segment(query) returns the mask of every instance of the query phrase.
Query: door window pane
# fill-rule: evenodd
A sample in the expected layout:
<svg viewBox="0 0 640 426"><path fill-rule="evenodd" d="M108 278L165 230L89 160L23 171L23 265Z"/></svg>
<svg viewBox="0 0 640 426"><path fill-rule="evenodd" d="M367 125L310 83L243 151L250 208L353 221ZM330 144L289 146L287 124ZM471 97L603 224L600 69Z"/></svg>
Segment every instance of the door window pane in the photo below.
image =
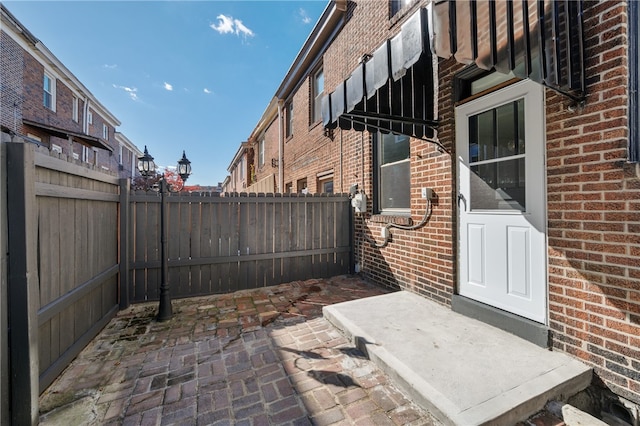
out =
<svg viewBox="0 0 640 426"><path fill-rule="evenodd" d="M471 210L526 210L525 183L524 99L519 99L482 113L469 117L469 163L471 172Z"/></svg>
<svg viewBox="0 0 640 426"><path fill-rule="evenodd" d="M478 165L471 167L471 210L514 210L525 211L525 158L518 158L518 159L495 162Z"/></svg>

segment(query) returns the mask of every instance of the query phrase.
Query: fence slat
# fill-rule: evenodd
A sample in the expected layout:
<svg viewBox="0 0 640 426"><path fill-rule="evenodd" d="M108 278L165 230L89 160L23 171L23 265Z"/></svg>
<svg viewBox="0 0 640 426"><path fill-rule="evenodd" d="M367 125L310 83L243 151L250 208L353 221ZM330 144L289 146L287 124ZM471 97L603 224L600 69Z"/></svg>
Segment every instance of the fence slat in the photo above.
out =
<svg viewBox="0 0 640 426"><path fill-rule="evenodd" d="M348 273L351 248L348 235L342 235L349 227L349 207L347 196L302 196L253 194L227 197L190 197L171 194L169 204L169 271L172 298L232 292L237 290L267 286L298 280ZM157 230L152 227L159 200L146 196L134 195L130 197L132 214L135 218L131 225L134 232L130 265L136 283L131 302L157 300L158 275L160 260L150 246L157 247ZM144 258L139 255L141 245L147 245ZM144 280L146 287L141 295L139 280Z"/></svg>

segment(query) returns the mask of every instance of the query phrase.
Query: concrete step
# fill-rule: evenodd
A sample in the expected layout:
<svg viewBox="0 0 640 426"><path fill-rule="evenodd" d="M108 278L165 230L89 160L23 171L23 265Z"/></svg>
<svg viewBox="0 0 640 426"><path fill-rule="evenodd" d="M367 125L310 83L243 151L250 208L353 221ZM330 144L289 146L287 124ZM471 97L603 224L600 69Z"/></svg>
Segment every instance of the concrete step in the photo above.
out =
<svg viewBox="0 0 640 426"><path fill-rule="evenodd" d="M542 410L548 400L561 400L586 388L591 382L592 370L581 362L565 354L544 349L513 335L481 322L454 312L445 307L409 292L401 291L393 293L326 306L323 310L324 316L374 361L399 387L410 395L417 404L430 411L444 424L468 426L477 425L512 425Z"/></svg>

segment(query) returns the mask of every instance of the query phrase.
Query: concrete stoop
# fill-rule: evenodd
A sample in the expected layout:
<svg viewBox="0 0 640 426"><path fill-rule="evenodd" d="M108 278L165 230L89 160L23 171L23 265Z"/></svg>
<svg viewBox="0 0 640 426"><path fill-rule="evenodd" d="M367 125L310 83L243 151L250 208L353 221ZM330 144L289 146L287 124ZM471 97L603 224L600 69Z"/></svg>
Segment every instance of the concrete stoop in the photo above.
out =
<svg viewBox="0 0 640 426"><path fill-rule="evenodd" d="M591 382L592 370L581 362L565 354L544 349L506 332L455 312L417 295L404 291L326 306L323 310L324 316L362 350L404 391L418 404L428 410L444 424L467 426L478 425L512 425L542 410L549 400L561 400L586 388Z"/></svg>

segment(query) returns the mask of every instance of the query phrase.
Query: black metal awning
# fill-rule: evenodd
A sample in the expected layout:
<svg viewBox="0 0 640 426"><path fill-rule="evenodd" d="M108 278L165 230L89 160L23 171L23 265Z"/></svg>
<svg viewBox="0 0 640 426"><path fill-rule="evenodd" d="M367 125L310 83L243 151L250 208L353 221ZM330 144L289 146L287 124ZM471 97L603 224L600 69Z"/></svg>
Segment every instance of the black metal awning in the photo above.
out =
<svg viewBox="0 0 640 426"><path fill-rule="evenodd" d="M494 70L506 74L513 73L516 77L533 80L557 91L577 101L583 100L585 95L584 53L583 44L583 9L581 0L498 0L467 0L463 1L441 0L434 3L434 50L437 56L448 59L452 54L459 63L474 64L485 70Z"/></svg>
<svg viewBox="0 0 640 426"><path fill-rule="evenodd" d="M30 120L23 119L23 124L45 131L47 134L64 139L72 138L90 146L107 150L113 153L113 148L107 144L103 142L100 138L92 136L45 124Z"/></svg>
<svg viewBox="0 0 640 426"><path fill-rule="evenodd" d="M390 132L403 134L419 138L432 137L432 130L438 123L434 115L434 103L433 60L429 43L427 9L421 8L402 25L400 33L385 42L374 51L372 55L366 55L349 77L322 99L322 114L324 127L330 129L334 128Z"/></svg>

